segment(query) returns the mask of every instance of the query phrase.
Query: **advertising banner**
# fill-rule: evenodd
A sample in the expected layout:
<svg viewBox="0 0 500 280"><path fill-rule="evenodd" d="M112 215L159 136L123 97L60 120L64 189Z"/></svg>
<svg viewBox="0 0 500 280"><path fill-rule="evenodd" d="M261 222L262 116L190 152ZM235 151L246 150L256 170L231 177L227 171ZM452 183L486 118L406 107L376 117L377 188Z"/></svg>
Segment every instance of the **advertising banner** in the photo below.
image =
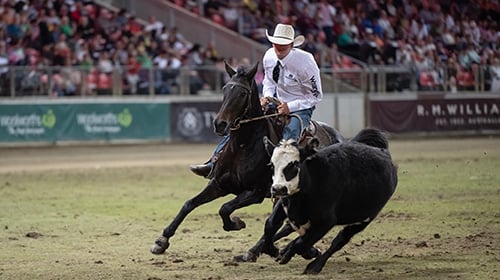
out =
<svg viewBox="0 0 500 280"><path fill-rule="evenodd" d="M110 140L159 139L165 139L169 137L168 132L169 116L167 103L160 103L143 104L135 103L111 103L73 104L50 104L0 105L0 142L20 142L27 141L34 142L41 141L45 142L66 141Z"/></svg>
<svg viewBox="0 0 500 280"><path fill-rule="evenodd" d="M371 126L383 129L392 132L425 132L448 131L471 131L500 130L500 98L433 98L406 100L370 100L370 114Z"/></svg>
<svg viewBox="0 0 500 280"><path fill-rule="evenodd" d="M214 132L213 125L213 121L220 107L221 102L213 101L209 101L205 102L187 102L171 103L170 106L171 117L170 115L171 125L171 140L176 141L203 142L216 142L220 140L220 136L217 136Z"/></svg>

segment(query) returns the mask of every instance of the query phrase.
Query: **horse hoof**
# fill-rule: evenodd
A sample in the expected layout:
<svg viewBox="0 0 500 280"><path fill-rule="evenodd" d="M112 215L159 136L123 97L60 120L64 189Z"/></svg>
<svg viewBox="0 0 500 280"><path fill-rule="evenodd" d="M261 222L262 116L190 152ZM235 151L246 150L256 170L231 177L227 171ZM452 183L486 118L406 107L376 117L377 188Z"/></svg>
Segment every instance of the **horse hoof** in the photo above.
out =
<svg viewBox="0 0 500 280"><path fill-rule="evenodd" d="M233 231L240 230L246 227L246 226L245 222L238 217L232 217L231 220L232 222L229 226L225 226L223 227L225 231Z"/></svg>
<svg viewBox="0 0 500 280"><path fill-rule="evenodd" d="M307 266L303 273L303 274L314 275L319 274L323 268L317 265L313 262L308 265Z"/></svg>
<svg viewBox="0 0 500 280"><path fill-rule="evenodd" d="M250 252L245 253L245 254L233 257L233 260L236 262L256 262L257 260L257 255L254 254Z"/></svg>
<svg viewBox="0 0 500 280"><path fill-rule="evenodd" d="M294 253L288 248L286 248L280 252L278 257L276 259L279 263L280 264L286 264L291 260L295 253Z"/></svg>
<svg viewBox="0 0 500 280"><path fill-rule="evenodd" d="M310 247L310 248L306 250L303 254L301 254L302 257L307 260L315 258L321 254L320 250L314 247Z"/></svg>
<svg viewBox="0 0 500 280"><path fill-rule="evenodd" d="M155 242L155 243L150 250L152 254L163 254L169 246L168 238L161 236Z"/></svg>
<svg viewBox="0 0 500 280"><path fill-rule="evenodd" d="M233 221L235 225L235 228L236 230L240 230L246 227L246 223L238 217L236 217Z"/></svg>
<svg viewBox="0 0 500 280"><path fill-rule="evenodd" d="M324 264L323 264L316 259L316 260L313 261L309 263L304 271L304 274L316 274L320 273L323 268Z"/></svg>

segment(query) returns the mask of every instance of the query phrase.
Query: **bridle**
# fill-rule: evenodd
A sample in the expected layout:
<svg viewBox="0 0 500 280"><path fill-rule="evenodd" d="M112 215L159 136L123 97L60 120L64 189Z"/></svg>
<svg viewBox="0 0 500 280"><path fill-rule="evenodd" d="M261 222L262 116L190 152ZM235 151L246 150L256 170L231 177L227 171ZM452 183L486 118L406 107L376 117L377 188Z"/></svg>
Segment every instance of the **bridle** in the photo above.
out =
<svg viewBox="0 0 500 280"><path fill-rule="evenodd" d="M269 114L251 118L244 118L250 109L251 103L251 97L252 89L249 85L234 81L230 81L225 84L224 88L229 85L243 87L242 88L247 91L247 105L243 113L238 116L235 120L230 128L231 132L239 129L241 125L247 123L259 120L264 119L275 117L281 115L278 113ZM302 128L304 127L301 119L298 115L294 114L289 114L290 117L295 117L299 119ZM254 82L256 81L252 81L252 86Z"/></svg>
<svg viewBox="0 0 500 280"><path fill-rule="evenodd" d="M230 129L232 131L238 130L239 129L241 124L247 123L258 120L277 116L279 115L278 113L260 116L252 118L245 118L246 115L250 109L251 105L251 98L252 88L248 85L243 83L232 81L228 82L227 82L225 86L236 86L241 87L245 90L247 91L247 104L243 113L238 116L233 123ZM253 83L255 83L254 80Z"/></svg>

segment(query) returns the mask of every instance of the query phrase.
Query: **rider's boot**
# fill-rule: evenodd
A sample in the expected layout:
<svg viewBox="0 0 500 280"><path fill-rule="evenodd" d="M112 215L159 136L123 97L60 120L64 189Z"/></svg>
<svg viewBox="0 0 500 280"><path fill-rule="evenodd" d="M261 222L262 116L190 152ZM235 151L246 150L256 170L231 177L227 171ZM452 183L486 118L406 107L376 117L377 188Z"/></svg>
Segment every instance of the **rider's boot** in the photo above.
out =
<svg viewBox="0 0 500 280"><path fill-rule="evenodd" d="M190 167L190 170L197 175L200 176L207 178L209 178L209 176L212 170L214 164L211 160L204 164L195 165L191 165Z"/></svg>
<svg viewBox="0 0 500 280"><path fill-rule="evenodd" d="M229 135L225 135L216 147L212 156L208 161L203 164L196 165L192 165L190 166L190 170L197 175L202 176L206 178L211 179L213 175L213 169L218 159L221 152L222 152L223 148L229 140L230 139Z"/></svg>

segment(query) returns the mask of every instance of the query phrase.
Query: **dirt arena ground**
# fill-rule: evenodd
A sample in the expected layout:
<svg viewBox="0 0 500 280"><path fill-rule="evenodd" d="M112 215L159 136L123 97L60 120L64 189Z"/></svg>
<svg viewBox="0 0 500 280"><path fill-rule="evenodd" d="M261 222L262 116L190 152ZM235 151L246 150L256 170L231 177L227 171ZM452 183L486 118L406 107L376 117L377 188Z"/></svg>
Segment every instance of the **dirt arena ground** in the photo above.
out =
<svg viewBox="0 0 500 280"><path fill-rule="evenodd" d="M0 279L302 279L311 277L299 274L307 262L298 258L288 266L276 266L273 259L264 256L256 263L240 265L230 261L233 256L250 247L261 233L260 225L266 216L261 208L245 209L244 217L250 225L245 232L230 234L221 230L217 203L212 203L187 218L167 254L155 256L148 249L159 232L185 198L197 192L204 180L188 172L188 164L201 163L210 156L216 144L163 144L148 144L24 147L0 147L0 183L2 212L0 241L5 247L0 255ZM500 136L492 137L391 139L389 143L394 160L399 164L402 184L388 208L363 236L348 244L344 251L337 254L317 279L433 279L497 279L499 255L498 170L500 155ZM165 188L165 182L178 176L184 181L195 180L184 188ZM452 166L443 176L435 177L440 164ZM477 173L476 163L488 164L487 170ZM51 186L50 190L40 191L37 181ZM119 189L113 186L114 178L120 178ZM81 190L66 186L66 179ZM170 167L168 172L161 174L162 167ZM415 188L421 179L423 189ZM465 184L457 184L457 175ZM153 174L144 185L143 179ZM328 243L319 243L324 248Z"/></svg>
<svg viewBox="0 0 500 280"><path fill-rule="evenodd" d="M136 144L69 146L27 147L16 147L0 148L0 173L27 170L40 170L92 168L135 166L150 166L187 165L206 161L211 154L215 144L180 144L164 143L162 144ZM442 153L449 153L457 150L466 151L472 155L476 155L485 150L500 150L500 137L474 137L472 138L430 139L396 139L390 140L390 149L395 159L430 156Z"/></svg>

